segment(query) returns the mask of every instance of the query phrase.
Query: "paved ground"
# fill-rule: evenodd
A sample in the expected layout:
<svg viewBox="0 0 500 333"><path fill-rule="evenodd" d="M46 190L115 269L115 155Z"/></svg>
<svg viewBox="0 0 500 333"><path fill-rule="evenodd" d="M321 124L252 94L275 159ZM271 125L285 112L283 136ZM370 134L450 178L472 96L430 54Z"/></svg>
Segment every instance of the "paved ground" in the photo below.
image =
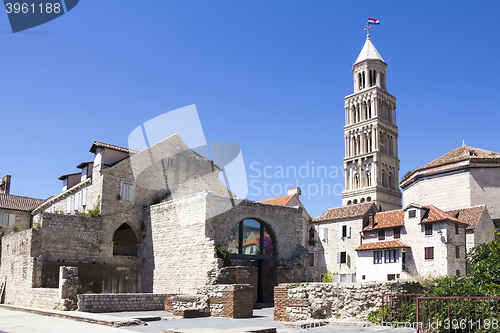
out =
<svg viewBox="0 0 500 333"><path fill-rule="evenodd" d="M253 318L243 319L213 318L177 319L170 314L162 311L132 312L125 312L98 314L94 314L78 312L46 311L46 315L31 313L0 307L0 332L17 333L31 332L36 333L90 333L116 333L139 332L155 332L160 333L168 329L186 333L212 333L216 332L239 333L253 329L266 328L277 328L278 333L295 333L300 332L323 333L358 332L401 333L416 333L414 329L397 329L377 327L366 328L353 326L329 326L307 329L282 327L282 323L273 322L273 308L255 309ZM117 328L70 319L53 317L53 316L70 314L76 319L122 324L131 323L138 318L162 317L162 321L149 321L143 326L131 326Z"/></svg>

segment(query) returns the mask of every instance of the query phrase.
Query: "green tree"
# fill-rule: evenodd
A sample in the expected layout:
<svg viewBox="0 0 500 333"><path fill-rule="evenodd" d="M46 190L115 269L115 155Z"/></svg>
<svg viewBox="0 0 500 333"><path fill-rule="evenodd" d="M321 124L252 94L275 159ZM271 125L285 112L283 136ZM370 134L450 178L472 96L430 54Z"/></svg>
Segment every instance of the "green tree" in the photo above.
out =
<svg viewBox="0 0 500 333"><path fill-rule="evenodd" d="M488 242L475 247L467 254L466 258L470 265L471 269L465 278L461 278L454 276L446 276L438 279L436 286L429 291L430 295L435 297L450 296L464 297L465 296L500 296L500 233L494 231L494 239Z"/></svg>

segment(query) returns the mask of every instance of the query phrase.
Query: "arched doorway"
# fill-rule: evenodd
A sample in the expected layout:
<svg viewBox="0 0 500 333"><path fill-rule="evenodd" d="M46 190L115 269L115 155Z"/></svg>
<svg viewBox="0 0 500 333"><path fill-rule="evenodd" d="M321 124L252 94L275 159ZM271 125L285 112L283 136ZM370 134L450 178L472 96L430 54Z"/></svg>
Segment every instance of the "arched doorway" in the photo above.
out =
<svg viewBox="0 0 500 333"><path fill-rule="evenodd" d="M275 239L272 233L263 222L258 221L254 219L245 219L237 224L231 232L228 247L231 259L239 260L243 265L256 267L258 271L257 284L257 302L262 303L272 303L274 299L274 295L273 290L275 285L277 285L277 263L276 258L277 252Z"/></svg>
<svg viewBox="0 0 500 333"><path fill-rule="evenodd" d="M123 223L115 232L113 238L113 255L120 256L137 256L137 245L138 243L136 234L133 230L127 223Z"/></svg>

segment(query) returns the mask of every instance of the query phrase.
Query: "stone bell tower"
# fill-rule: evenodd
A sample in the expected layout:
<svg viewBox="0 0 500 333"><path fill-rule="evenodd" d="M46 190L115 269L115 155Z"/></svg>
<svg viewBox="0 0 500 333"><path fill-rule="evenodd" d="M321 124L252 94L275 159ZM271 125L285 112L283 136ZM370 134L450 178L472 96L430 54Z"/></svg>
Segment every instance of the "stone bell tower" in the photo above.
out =
<svg viewBox="0 0 500 333"><path fill-rule="evenodd" d="M375 202L379 210L387 210L400 209L402 204L402 197L399 187L398 130L396 124L396 98L387 92L386 81L386 64L367 34L366 41L352 69L354 82L354 93L345 97L345 124L344 128L345 144L345 152L344 165L346 184L342 196L342 205L347 205L370 202Z"/></svg>

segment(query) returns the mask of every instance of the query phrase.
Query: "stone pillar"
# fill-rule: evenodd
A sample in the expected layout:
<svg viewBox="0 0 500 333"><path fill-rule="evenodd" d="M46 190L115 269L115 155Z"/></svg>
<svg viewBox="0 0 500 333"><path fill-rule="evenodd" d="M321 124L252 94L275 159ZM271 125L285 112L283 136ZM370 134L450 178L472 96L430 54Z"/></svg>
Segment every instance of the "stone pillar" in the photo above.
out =
<svg viewBox="0 0 500 333"><path fill-rule="evenodd" d="M79 286L78 269L77 267L61 266L59 272L59 296L61 300L61 310L73 310L77 308L77 297Z"/></svg>

